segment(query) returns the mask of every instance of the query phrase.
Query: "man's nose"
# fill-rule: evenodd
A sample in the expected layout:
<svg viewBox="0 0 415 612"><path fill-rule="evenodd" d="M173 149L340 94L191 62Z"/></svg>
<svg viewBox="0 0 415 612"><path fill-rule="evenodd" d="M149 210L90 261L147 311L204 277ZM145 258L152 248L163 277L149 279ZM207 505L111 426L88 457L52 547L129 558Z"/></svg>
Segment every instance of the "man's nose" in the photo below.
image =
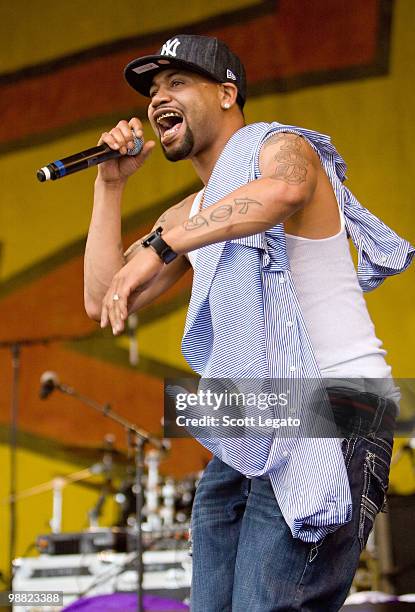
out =
<svg viewBox="0 0 415 612"><path fill-rule="evenodd" d="M150 104L154 109L158 107L158 106L171 100L171 96L166 88L160 87L154 94L151 100Z"/></svg>

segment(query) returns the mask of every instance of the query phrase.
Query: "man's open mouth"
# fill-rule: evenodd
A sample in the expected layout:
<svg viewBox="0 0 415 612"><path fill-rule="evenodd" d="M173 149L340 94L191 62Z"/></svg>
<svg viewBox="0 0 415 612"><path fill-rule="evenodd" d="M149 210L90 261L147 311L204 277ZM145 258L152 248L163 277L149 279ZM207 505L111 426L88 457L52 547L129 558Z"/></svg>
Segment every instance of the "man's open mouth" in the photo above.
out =
<svg viewBox="0 0 415 612"><path fill-rule="evenodd" d="M184 121L183 116L179 113L175 111L167 111L160 114L155 120L159 130L161 143L166 144L173 140L180 130Z"/></svg>

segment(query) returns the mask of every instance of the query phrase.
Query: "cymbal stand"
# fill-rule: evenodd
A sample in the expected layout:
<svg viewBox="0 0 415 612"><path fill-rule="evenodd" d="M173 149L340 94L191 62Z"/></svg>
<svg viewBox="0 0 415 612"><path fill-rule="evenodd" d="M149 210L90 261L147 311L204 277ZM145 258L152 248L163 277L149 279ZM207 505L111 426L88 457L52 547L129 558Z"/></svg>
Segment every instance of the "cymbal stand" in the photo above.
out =
<svg viewBox="0 0 415 612"><path fill-rule="evenodd" d="M137 612L144 612L143 603L143 574L144 572L143 563L142 520L143 498L144 449L146 443L150 443L161 451L165 448L163 441L152 436L144 430L139 428L135 425L114 411L109 404L102 405L94 400L78 392L74 388L62 383L56 383L55 388L65 394L73 397L97 411L102 415L122 426L127 433L129 445L134 446L135 462L135 479L134 490L136 498L136 560L137 582Z"/></svg>

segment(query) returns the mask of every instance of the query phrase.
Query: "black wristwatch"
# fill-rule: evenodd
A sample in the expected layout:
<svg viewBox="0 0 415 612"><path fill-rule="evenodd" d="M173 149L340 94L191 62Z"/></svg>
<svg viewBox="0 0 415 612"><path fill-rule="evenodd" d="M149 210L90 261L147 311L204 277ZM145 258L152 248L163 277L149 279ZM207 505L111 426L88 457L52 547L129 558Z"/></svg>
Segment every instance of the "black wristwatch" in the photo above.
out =
<svg viewBox="0 0 415 612"><path fill-rule="evenodd" d="M142 243L143 247L146 248L151 247L157 254L164 263L167 264L174 260L178 255L170 247L161 237L162 227L160 226L147 237Z"/></svg>

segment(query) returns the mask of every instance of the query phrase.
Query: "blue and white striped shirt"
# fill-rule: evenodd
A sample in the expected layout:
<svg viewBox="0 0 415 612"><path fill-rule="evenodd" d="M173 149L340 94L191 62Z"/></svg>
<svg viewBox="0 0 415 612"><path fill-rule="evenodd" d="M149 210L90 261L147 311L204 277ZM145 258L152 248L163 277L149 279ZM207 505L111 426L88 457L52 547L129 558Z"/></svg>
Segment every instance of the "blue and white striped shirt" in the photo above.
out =
<svg viewBox="0 0 415 612"><path fill-rule="evenodd" d="M302 382L296 388L296 399L305 422L316 382L322 380L300 307L289 266L283 225L279 224L263 233L206 246L198 250L191 297L182 344L182 351L190 366L204 378L267 380L274 379ZM339 439L332 437L321 438L298 435L286 439L273 433L258 436L226 437L207 432L198 440L223 461L249 477L268 475L282 513L294 536L308 542L318 541L329 532L351 519L351 495ZM363 290L368 291L378 286L388 276L400 272L410 265L415 249L360 204L344 184L346 165L331 143L329 137L306 129L274 123L256 123L242 128L231 137L217 162L205 190L204 207L208 207L248 182L260 178L259 154L264 141L277 132L290 132L303 136L317 153L328 176L345 217L346 230L358 249L358 279Z"/></svg>

